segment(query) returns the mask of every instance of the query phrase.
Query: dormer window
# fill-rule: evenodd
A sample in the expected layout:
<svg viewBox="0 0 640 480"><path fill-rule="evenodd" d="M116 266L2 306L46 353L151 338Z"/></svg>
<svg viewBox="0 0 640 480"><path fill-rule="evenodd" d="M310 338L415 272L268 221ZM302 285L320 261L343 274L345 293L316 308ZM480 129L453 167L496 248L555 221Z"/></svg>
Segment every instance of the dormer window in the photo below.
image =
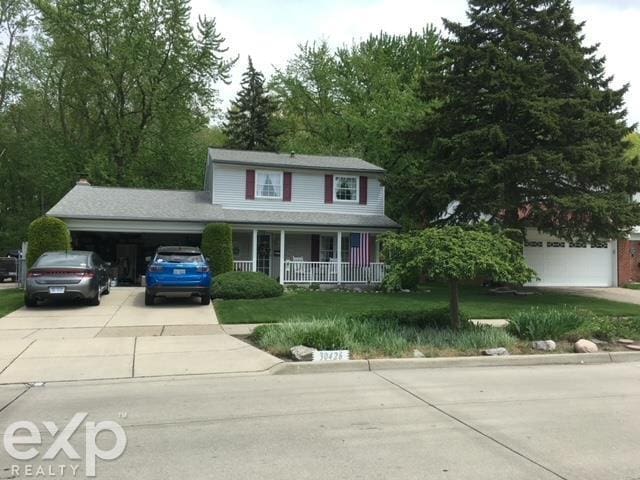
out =
<svg viewBox="0 0 640 480"><path fill-rule="evenodd" d="M334 201L343 202L358 202L359 200L358 196L359 192L358 184L359 178L356 176L348 176L336 175L334 178Z"/></svg>
<svg viewBox="0 0 640 480"><path fill-rule="evenodd" d="M255 198L272 199L282 199L283 195L283 173L275 171L256 171Z"/></svg>

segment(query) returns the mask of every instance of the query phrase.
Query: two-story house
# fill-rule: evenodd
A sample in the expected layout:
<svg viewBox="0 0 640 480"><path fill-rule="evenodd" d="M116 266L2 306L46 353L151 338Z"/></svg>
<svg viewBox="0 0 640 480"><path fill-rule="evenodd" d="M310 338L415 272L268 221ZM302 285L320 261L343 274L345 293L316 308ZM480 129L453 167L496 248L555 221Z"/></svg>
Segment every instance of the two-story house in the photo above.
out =
<svg viewBox="0 0 640 480"><path fill-rule="evenodd" d="M82 180L46 214L63 219L71 230L74 248L94 250L117 267L117 276L121 283L139 283L148 259L159 245L199 245L202 229L208 223L225 223L232 226L235 270L260 271L284 283L380 283L384 275L384 266L379 260L379 234L400 227L384 214L385 194L382 182L383 169L357 158L268 153L209 148L203 191L186 191L97 187Z"/></svg>

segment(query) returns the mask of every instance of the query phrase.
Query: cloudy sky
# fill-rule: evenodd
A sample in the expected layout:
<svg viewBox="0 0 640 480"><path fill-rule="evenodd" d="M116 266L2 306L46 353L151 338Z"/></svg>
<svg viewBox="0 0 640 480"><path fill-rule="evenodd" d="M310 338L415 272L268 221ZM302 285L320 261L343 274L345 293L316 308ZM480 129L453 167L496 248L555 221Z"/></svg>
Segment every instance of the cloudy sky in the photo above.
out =
<svg viewBox="0 0 640 480"><path fill-rule="evenodd" d="M441 29L441 17L459 21L465 21L466 0L196 0L192 0L193 15L203 14L216 17L220 31L226 38L231 53L241 57L233 72L232 85L220 87L221 97L227 102L237 92L242 71L246 68L247 56L251 55L255 65L268 76L273 72L273 68L283 66L296 52L297 44L324 38L334 45L342 45L367 36L372 32L404 33L411 29L418 30L430 23ZM631 87L626 99L630 123L640 122L640 64L637 60L636 30L640 27L640 0L573 0L576 19L586 21L585 34L589 43L600 43L600 53L606 55L608 73L614 76L615 86L630 83Z"/></svg>

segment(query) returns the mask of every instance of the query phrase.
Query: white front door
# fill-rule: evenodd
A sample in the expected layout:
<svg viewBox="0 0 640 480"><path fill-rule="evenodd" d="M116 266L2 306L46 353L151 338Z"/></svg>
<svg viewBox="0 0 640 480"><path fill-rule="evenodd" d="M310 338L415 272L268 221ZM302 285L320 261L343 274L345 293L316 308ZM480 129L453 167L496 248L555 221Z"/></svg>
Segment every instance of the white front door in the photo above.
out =
<svg viewBox="0 0 640 480"><path fill-rule="evenodd" d="M615 284L614 278L617 254L615 241L592 244L580 242L571 243L550 236L528 232L527 239L524 249L524 255L529 266L535 270L540 280L532 282L528 285L535 286L553 286L561 287L565 286L588 287L609 287Z"/></svg>

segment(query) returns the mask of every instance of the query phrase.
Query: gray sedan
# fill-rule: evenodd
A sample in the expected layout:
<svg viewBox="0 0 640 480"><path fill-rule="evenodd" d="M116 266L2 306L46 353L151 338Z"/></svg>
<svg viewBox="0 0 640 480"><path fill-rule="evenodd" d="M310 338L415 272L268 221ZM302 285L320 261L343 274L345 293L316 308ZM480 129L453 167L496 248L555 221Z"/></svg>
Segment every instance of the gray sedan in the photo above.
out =
<svg viewBox="0 0 640 480"><path fill-rule="evenodd" d="M96 253L87 251L63 251L61 252L47 252L39 257L27 274L25 297L25 305L29 307L36 307L39 300L58 298L87 300L90 305L100 305L101 295L109 293L110 281L108 270L109 264L103 261Z"/></svg>

